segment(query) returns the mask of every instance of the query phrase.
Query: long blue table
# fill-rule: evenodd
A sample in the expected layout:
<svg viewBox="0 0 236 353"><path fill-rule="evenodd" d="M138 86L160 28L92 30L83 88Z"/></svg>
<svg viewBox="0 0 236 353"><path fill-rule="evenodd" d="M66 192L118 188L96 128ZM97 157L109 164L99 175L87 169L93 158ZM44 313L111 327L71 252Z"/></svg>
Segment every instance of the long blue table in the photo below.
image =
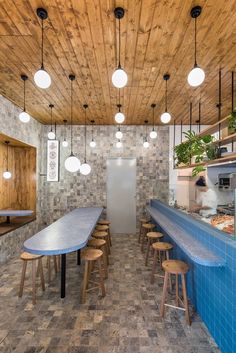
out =
<svg viewBox="0 0 236 353"><path fill-rule="evenodd" d="M30 238L24 242L24 250L32 254L47 255L61 255L61 298L65 297L66 267L66 254L71 252L78 251L78 264L80 261L79 257L81 249L85 247L95 227L98 220L102 214L103 208L99 207L87 207L85 208L78 208L67 214Z"/></svg>

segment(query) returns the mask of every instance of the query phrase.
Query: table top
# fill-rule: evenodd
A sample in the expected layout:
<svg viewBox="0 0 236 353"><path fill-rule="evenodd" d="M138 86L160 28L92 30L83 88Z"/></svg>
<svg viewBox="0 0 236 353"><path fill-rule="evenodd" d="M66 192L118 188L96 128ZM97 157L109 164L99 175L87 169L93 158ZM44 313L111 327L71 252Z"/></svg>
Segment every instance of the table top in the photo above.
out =
<svg viewBox="0 0 236 353"><path fill-rule="evenodd" d="M50 255L57 255L72 252L82 248L86 246L87 242L93 231L99 218L101 216L103 209L102 207L87 207L83 208L78 208L72 211L33 236L24 242L24 246L23 247L25 251L35 254Z"/></svg>
<svg viewBox="0 0 236 353"><path fill-rule="evenodd" d="M31 210L0 210L0 216L16 216L20 217L23 216L27 216L33 214L33 211Z"/></svg>
<svg viewBox="0 0 236 353"><path fill-rule="evenodd" d="M163 229L184 252L195 262L201 265L205 266L216 267L220 267L225 266L225 261L216 254L209 249L204 246L201 242L190 235L181 227L169 218L163 214L155 208L147 205L147 211L151 216Z"/></svg>

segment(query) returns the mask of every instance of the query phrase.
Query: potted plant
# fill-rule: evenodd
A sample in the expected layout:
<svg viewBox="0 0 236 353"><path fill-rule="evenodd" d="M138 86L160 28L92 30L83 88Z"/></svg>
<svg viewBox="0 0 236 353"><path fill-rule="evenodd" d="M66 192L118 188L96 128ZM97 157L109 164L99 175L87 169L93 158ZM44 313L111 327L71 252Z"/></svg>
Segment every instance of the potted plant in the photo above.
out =
<svg viewBox="0 0 236 353"><path fill-rule="evenodd" d="M228 119L228 130L229 134L233 134L236 133L236 109L234 109L231 113Z"/></svg>

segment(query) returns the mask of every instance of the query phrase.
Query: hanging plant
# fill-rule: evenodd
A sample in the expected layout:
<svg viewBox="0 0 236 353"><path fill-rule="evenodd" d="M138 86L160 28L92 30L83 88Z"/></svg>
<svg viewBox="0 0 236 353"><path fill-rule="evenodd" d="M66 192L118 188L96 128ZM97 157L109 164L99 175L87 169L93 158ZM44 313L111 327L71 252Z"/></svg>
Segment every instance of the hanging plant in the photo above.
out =
<svg viewBox="0 0 236 353"><path fill-rule="evenodd" d="M229 134L233 134L236 133L236 109L234 109L231 113L228 119L228 126Z"/></svg>

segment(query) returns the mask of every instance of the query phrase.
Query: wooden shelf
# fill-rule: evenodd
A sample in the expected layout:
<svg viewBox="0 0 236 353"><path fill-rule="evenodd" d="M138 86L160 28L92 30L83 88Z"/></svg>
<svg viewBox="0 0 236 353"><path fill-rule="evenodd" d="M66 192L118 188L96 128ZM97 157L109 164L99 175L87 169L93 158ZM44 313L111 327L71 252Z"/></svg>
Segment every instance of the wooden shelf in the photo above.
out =
<svg viewBox="0 0 236 353"><path fill-rule="evenodd" d="M213 144L223 146L221 145L225 145L236 141L236 133L234 134L232 134L222 139L214 141Z"/></svg>
<svg viewBox="0 0 236 353"><path fill-rule="evenodd" d="M198 136L211 135L219 131L219 126L220 124L220 129L223 129L227 127L228 125L228 120L230 115L228 115L228 116L222 119L216 123L210 126L199 133Z"/></svg>
<svg viewBox="0 0 236 353"><path fill-rule="evenodd" d="M210 161L206 161L199 163L197 163L189 165L182 166L174 168L175 169L184 169L193 168L197 166L206 166L206 168L209 164L209 166L215 164L223 163L227 162L234 161L236 160L236 153L234 153L220 158L218 158Z"/></svg>

